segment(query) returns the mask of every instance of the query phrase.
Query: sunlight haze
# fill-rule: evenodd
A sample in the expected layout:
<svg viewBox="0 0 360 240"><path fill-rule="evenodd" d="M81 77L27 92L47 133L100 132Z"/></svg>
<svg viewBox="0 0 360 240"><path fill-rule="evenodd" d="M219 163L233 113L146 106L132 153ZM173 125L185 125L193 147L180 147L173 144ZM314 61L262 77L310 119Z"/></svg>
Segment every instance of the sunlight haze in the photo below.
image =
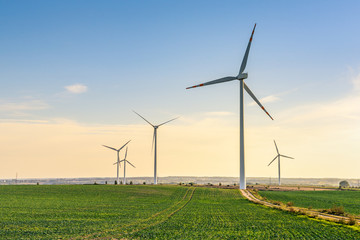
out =
<svg viewBox="0 0 360 240"><path fill-rule="evenodd" d="M126 169L129 177L152 176L154 163L152 149L153 128L133 112L133 109L155 125L176 117L180 118L158 128L158 176L239 176L239 81L185 90L186 87L223 77L237 75L253 26L257 23L246 69L248 73L247 84L274 119L270 119L246 93L244 98L246 177L277 177L277 164L267 165L276 156L275 139L281 152L296 159L282 159L281 171L284 178L328 177L341 178L360 178L360 64L359 1L202 1L12 1L0 0L0 144L0 179L15 178L16 172L20 178L94 177L116 177L116 152L105 149L102 144L118 148L130 140L127 158L137 167Z"/></svg>

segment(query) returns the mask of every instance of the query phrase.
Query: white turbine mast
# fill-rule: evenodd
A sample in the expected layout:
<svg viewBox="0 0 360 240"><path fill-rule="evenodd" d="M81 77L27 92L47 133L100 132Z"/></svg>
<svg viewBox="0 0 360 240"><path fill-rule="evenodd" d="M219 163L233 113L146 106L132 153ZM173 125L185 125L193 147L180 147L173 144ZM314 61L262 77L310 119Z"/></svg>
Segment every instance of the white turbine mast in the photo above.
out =
<svg viewBox="0 0 360 240"><path fill-rule="evenodd" d="M276 146L277 156L267 165L270 166L272 162L274 162L277 158L278 160L278 184L280 187L281 183L281 179L280 164L280 157L290 158L291 159L295 159L293 158L288 156L282 155L280 154L277 146L275 141L274 139L275 148Z"/></svg>
<svg viewBox="0 0 360 240"><path fill-rule="evenodd" d="M158 125L154 125L147 120L139 114L137 112L133 111L136 114L144 120L154 128L153 139L152 145L152 149L154 149L154 183L156 186L157 182L157 129L161 126L174 120L178 119L180 117L177 117L162 123Z"/></svg>
<svg viewBox="0 0 360 240"><path fill-rule="evenodd" d="M103 146L112 150L116 151L117 153L117 163L116 161L117 167L117 184L119 184L119 167L121 167L120 165L120 161L119 154L120 150L124 148L131 140L130 140L123 145L123 146L118 149L104 145Z"/></svg>
<svg viewBox="0 0 360 240"><path fill-rule="evenodd" d="M121 162L119 163L124 162L124 173L123 184L126 185L126 163L130 164L132 167L137 168L126 159L127 155L128 147L126 147L126 150L124 159L120 161ZM114 165L118 163L116 162L115 162Z"/></svg>
<svg viewBox="0 0 360 240"><path fill-rule="evenodd" d="M248 44L241 64L238 76L231 76L225 77L211 81L196 85L186 88L187 89L215 84L220 83L236 80L240 81L240 183L239 185L240 189L246 189L245 163L245 156L244 149L245 151L244 140L244 99L243 89L247 90L246 91L268 116L273 120L273 119L270 115L251 91L244 81L248 76L248 74L244 72L246 66L250 48L253 36L255 30L256 24L255 24Z"/></svg>

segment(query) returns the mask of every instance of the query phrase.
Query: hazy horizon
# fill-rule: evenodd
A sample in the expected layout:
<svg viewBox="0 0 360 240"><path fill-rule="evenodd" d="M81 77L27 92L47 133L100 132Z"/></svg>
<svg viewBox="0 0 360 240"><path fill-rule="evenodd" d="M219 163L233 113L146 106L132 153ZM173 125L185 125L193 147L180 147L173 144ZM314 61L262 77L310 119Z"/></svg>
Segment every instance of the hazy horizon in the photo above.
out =
<svg viewBox="0 0 360 240"><path fill-rule="evenodd" d="M116 177L89 177L87 178L32 178L20 179L22 178L14 179L0 179L0 185L38 185L36 184L45 185L79 185L83 184L87 185L96 184L114 184L116 180ZM216 186L220 184L225 185L239 185L239 177L227 177L215 176L211 177L205 176L201 177L197 176L167 176L165 177L158 177L158 184L174 184L185 183L183 184L193 183L201 185L207 185L210 183ZM348 181L351 187L360 187L360 179L338 178L281 178L283 187L287 185L298 186L313 186L334 187L338 187L340 182L344 180ZM268 177L248 177L247 180L248 185L258 185L256 184L278 186L278 178ZM143 177L139 177L127 177L127 185L131 182L134 184L145 184L153 185L153 176ZM123 178L120 178L119 183L122 184Z"/></svg>

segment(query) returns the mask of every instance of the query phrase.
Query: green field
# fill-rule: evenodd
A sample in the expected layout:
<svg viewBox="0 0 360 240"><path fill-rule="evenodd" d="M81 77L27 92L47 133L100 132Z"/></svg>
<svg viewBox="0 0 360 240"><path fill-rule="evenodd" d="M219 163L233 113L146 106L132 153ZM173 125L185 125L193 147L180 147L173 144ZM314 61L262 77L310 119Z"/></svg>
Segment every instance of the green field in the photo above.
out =
<svg viewBox="0 0 360 240"><path fill-rule="evenodd" d="M108 239L112 238L125 239L360 239L360 232L351 228L337 224L314 220L254 204L248 201L241 196L238 190L171 186L137 186L89 185L49 186L0 186L0 239Z"/></svg>
<svg viewBox="0 0 360 240"><path fill-rule="evenodd" d="M0 186L0 239L41 238L47 239L66 238L96 233L115 228L122 225L131 223L138 220L147 218L171 206L183 197L187 189L179 187L131 186L97 185L85 185L41 186Z"/></svg>
<svg viewBox="0 0 360 240"><path fill-rule="evenodd" d="M295 206L304 207L311 207L315 209L328 209L335 205L344 207L346 213L350 213L356 215L360 215L360 191L286 191L288 192L280 191L259 191L260 195L269 199L274 200L280 201L284 203L293 202Z"/></svg>

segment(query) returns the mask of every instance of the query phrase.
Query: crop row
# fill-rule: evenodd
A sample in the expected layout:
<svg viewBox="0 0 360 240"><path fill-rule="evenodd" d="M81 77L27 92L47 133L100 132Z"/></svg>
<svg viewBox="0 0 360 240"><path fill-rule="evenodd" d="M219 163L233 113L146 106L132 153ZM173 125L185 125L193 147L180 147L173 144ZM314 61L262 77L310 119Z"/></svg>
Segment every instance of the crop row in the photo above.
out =
<svg viewBox="0 0 360 240"><path fill-rule="evenodd" d="M155 226L152 226L139 232L133 234L131 238L150 239L360 239L360 234L358 231L337 224L324 222L320 221L310 220L302 216L297 216L251 203L241 197L238 190L221 189L199 188L194 194L193 198L188 205L167 221Z"/></svg>
<svg viewBox="0 0 360 240"><path fill-rule="evenodd" d="M140 219L145 219L171 206L182 198L187 190L186 188L161 186L162 187L150 186L121 186L107 185L47 186L0 186L0 239L47 239L70 238L101 232L108 229L116 229L119 225L130 224Z"/></svg>
<svg viewBox="0 0 360 240"><path fill-rule="evenodd" d="M110 186L105 185L73 186L43 186L0 186L0 239L88 239L101 238L152 239L360 239L360 232L342 225L314 220L254 204L244 199L236 189L193 188L177 186Z"/></svg>

